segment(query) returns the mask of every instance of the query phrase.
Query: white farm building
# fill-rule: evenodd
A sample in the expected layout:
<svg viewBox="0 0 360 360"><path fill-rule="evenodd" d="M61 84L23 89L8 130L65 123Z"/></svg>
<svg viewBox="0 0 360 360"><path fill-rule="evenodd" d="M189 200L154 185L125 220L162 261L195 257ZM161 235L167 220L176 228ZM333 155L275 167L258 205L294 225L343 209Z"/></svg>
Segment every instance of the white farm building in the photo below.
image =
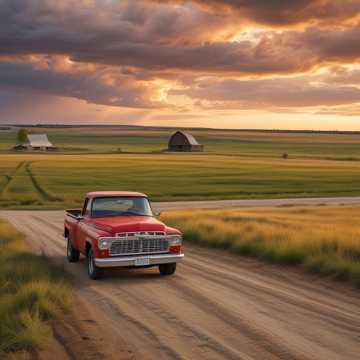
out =
<svg viewBox="0 0 360 360"><path fill-rule="evenodd" d="M54 148L53 144L49 141L47 135L45 134L30 134L28 136L27 135L29 143L27 144L29 148L41 150L39 149L45 150L49 149Z"/></svg>
<svg viewBox="0 0 360 360"><path fill-rule="evenodd" d="M16 149L37 150L43 150L43 151L56 149L56 148L48 139L47 135L45 134L29 134L27 135L28 141L29 142L24 144L18 145L14 148Z"/></svg>

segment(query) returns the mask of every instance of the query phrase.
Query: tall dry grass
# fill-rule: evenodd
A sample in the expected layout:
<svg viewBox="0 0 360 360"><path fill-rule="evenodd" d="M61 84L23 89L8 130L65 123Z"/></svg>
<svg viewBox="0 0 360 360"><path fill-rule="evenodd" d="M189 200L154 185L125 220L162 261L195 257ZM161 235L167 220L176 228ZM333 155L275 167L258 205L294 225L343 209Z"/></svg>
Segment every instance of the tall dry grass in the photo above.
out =
<svg viewBox="0 0 360 360"><path fill-rule="evenodd" d="M360 287L360 225L358 220L360 216L360 206L318 206L316 207L288 207L266 208L233 208L198 210L168 211L163 214L162 219L170 225L180 228L183 232L186 240L209 247L227 249L236 254L254 256L277 263L296 265L301 265L307 270L331 276L337 279L350 281Z"/></svg>
<svg viewBox="0 0 360 360"><path fill-rule="evenodd" d="M27 250L22 236L11 225L0 221L0 358L5 358L12 354L16 354L25 351L31 351L45 346L52 335L52 331L48 321L57 317L69 307L69 289L60 270L54 267L45 257L33 254Z"/></svg>

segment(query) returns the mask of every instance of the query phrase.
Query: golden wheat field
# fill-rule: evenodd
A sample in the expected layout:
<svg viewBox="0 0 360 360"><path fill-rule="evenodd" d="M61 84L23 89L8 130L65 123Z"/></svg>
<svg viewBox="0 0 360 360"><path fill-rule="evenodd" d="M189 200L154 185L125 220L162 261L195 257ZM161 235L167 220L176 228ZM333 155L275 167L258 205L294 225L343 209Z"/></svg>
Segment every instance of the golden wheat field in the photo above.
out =
<svg viewBox="0 0 360 360"><path fill-rule="evenodd" d="M356 220L360 215L360 206L303 206L301 207L250 208L199 209L166 211L162 216L162 220L173 226L179 227L183 231L185 240L211 247L227 249L234 253L259 257L274 262L295 265L301 265L310 271L332 276L338 279L349 280L360 287L360 225Z"/></svg>

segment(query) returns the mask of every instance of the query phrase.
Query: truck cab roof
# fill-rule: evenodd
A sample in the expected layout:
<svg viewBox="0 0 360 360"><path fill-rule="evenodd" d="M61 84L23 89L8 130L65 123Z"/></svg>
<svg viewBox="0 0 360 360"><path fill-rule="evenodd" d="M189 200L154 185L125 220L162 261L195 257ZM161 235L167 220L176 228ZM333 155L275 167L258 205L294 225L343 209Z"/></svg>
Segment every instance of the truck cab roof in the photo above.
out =
<svg viewBox="0 0 360 360"><path fill-rule="evenodd" d="M148 197L145 194L137 192L117 191L98 191L96 192L91 192L87 193L86 197L90 199L105 197L129 197L127 196L134 197Z"/></svg>

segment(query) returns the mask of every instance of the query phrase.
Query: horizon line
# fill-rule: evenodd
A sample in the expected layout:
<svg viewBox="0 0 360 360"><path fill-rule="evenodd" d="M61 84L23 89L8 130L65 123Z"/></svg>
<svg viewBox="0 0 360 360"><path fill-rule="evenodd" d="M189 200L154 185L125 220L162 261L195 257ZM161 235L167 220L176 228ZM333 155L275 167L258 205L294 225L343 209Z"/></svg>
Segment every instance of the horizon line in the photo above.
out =
<svg viewBox="0 0 360 360"><path fill-rule="evenodd" d="M346 134L360 134L360 130L324 130L316 129L318 130L310 129L278 129L274 128L270 129L260 128L225 128L203 127L192 127L187 126L183 127L175 126L149 125L141 125L119 124L67 124L63 123L53 124L32 124L34 123L29 124L25 123L13 124L3 123L5 124L0 124L0 127L32 127L51 128L60 127L64 128L77 127L102 127L137 128L144 128L164 130L180 129L191 130L200 131L198 130L217 131L229 131L252 132L270 132L287 133L291 132L296 133L311 133Z"/></svg>

